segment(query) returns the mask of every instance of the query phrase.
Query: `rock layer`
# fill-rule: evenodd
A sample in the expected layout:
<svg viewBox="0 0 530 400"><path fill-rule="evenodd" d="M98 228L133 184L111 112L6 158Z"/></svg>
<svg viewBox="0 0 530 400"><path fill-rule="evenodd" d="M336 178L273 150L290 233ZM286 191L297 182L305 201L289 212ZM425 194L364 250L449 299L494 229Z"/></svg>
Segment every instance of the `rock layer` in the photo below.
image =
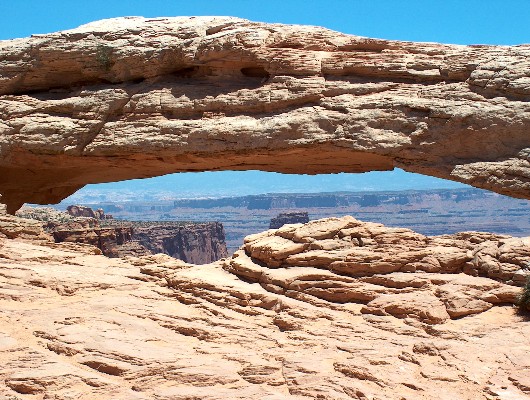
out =
<svg viewBox="0 0 530 400"><path fill-rule="evenodd" d="M96 210L83 206L70 206L67 213L50 208L36 208L24 206L16 215L32 220L38 220L26 224L29 229L35 225L39 232L44 230L50 234L57 243L67 242L87 244L99 248L106 257L142 256L163 253L192 264L207 264L228 256L223 225L217 222L205 222L201 223L187 222L144 222L115 220L104 214L103 210ZM17 219L4 217L6 228L2 227L2 219L0 219L0 232L16 225ZM11 234L16 238L22 229L16 229Z"/></svg>
<svg viewBox="0 0 530 400"><path fill-rule="evenodd" d="M256 169L292 173L363 172L373 170L389 170L395 167L466 183L516 197L530 198L530 46L465 46L390 41L351 36L316 27L257 23L229 17L190 17L146 19L137 17L100 21L68 31L0 42L0 192L11 213L24 202L48 203L60 200L86 184L152 176L181 171Z"/></svg>
<svg viewBox="0 0 530 400"><path fill-rule="evenodd" d="M192 264L207 264L228 256L225 240L225 235L223 226L220 222L197 223L173 223L169 222L161 223L139 222L133 224L133 241L137 243L146 249L148 253L155 254L159 253L166 254Z"/></svg>
<svg viewBox="0 0 530 400"><path fill-rule="evenodd" d="M113 260L97 254L95 247L71 243L54 243L40 238L30 220L7 216L0 220L3 233L11 231L2 221L10 219L17 233L26 226L27 235L0 235L0 396L6 399L108 400L245 399L288 400L317 399L341 400L462 399L522 399L530 397L530 322L517 314L511 304L518 287L503 283L528 260L528 240L473 233L449 237L427 238L406 230L391 229L346 218L316 221L302 226L292 226L249 237L242 253L227 263L193 266L163 255ZM375 262L373 270L354 277L333 272L322 260L337 260L338 243L341 250L366 251L366 261L388 252L389 265L398 264L429 246L436 246L432 259L422 259L416 263L416 272L382 272L383 264ZM491 278L458 273L462 261L478 266L496 262L509 274ZM319 266L287 265L282 261L291 258L318 260ZM243 275L244 260L258 273ZM320 248L317 258L313 249L295 250L301 244ZM259 265L245 254L252 250L263 262ZM469 259L468 253L482 252L479 260ZM391 246L401 246L401 252L391 252Z"/></svg>
<svg viewBox="0 0 530 400"><path fill-rule="evenodd" d="M401 318L413 318L429 324L440 324L449 319L484 312L496 304L515 303L521 289L514 286L523 286L530 276L530 238L519 238L475 232L467 232L451 235L428 237L403 228L390 228L380 224L362 222L349 217L316 220L305 224L286 225L279 229L248 236L245 240L245 246L225 262L225 269L247 281L259 283L265 290L297 299L319 299L335 303L364 303L360 313L379 315L391 315Z"/></svg>

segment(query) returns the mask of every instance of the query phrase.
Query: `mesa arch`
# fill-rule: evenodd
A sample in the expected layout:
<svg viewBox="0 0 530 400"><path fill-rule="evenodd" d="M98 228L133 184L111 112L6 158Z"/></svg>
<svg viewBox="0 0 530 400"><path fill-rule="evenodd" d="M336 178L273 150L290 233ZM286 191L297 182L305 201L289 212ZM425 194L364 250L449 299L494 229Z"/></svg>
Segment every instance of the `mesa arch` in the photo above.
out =
<svg viewBox="0 0 530 400"><path fill-rule="evenodd" d="M255 169L291 173L362 172L397 168L457 181L520 198L530 198L530 46L469 46L389 41L347 35L316 27L258 23L230 17L188 17L147 19L138 17L100 21L67 31L0 42L0 195L11 213L25 202L48 203L59 201L87 184L153 176L182 171Z"/></svg>

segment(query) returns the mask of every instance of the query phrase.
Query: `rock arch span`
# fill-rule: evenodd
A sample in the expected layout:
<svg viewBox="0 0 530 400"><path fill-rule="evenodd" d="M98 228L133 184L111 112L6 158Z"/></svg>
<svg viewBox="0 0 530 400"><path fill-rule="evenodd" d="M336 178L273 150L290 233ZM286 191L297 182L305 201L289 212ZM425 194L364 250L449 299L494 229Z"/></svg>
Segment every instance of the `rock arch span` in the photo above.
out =
<svg viewBox="0 0 530 400"><path fill-rule="evenodd" d="M316 27L257 23L229 17L187 17L147 19L138 17L103 20L73 30L0 42L0 194L12 213L24 202L43 203L57 202L87 184L153 176L182 171L255 169L291 173L326 173L402 169L461 182L516 197L530 199L530 46L468 46L389 41L352 36Z"/></svg>

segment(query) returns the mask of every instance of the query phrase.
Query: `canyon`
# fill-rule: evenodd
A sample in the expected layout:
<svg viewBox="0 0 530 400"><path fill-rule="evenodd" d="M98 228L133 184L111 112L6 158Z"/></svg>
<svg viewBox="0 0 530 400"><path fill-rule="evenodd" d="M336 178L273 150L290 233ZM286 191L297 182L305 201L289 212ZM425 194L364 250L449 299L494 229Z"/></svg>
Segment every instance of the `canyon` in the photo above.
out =
<svg viewBox="0 0 530 400"><path fill-rule="evenodd" d="M67 207L67 212L63 212L50 208L40 208L24 207L17 212L18 216L44 222L44 230L58 243L64 242L89 244L100 249L103 255L110 257L140 256L154 254L165 254L193 264L206 264L228 256L226 247L224 231L222 224L215 222L196 223L190 222L161 222L127 221L114 220L100 208L94 211L91 207L72 205Z"/></svg>
<svg viewBox="0 0 530 400"><path fill-rule="evenodd" d="M530 305L520 300L530 296L530 241L526 198L530 200L530 46L465 46L390 41L346 35L323 28L259 23L228 17L128 18L99 21L72 30L0 42L0 361L0 397L9 400L141 400L254 399L391 400L416 399L509 400L530 398ZM130 204L139 214L148 208L158 221L123 222L124 205L70 208L72 215L52 209L19 208L25 203L56 203L86 184L152 176L181 171L256 169L291 173L361 172L395 167L462 182L496 192L482 198L474 189L457 192L353 194L265 195L218 200L195 200L205 209L269 219L283 212L306 211L310 221L255 231L241 239L234 254L197 266L186 258L223 253L221 224L213 223L204 230L161 218L198 203ZM393 224L417 214L425 227L436 203L445 202L440 224L454 211L469 218L503 208L512 225L492 225L517 230L521 237L470 230L459 218L460 232L428 235L406 228L362 220L357 214L375 212ZM318 219L312 211L342 208L359 212ZM177 252L175 240L189 243ZM455 211L448 204L464 205Z"/></svg>
<svg viewBox="0 0 530 400"><path fill-rule="evenodd" d="M530 235L530 201L512 198L483 190L469 188L407 191L336 192L326 193L281 193L233 197L184 199L161 201L113 201L93 202L93 198L89 195L84 199L93 209L100 208L120 219L127 220L166 221L198 221L203 222L218 221L224 225L226 243L230 254L238 249L246 236L269 229L271 220L282 213L307 212L309 220L350 215L362 220L382 223L391 227L404 227L426 235L436 235L451 234L466 230L483 231L520 237Z"/></svg>

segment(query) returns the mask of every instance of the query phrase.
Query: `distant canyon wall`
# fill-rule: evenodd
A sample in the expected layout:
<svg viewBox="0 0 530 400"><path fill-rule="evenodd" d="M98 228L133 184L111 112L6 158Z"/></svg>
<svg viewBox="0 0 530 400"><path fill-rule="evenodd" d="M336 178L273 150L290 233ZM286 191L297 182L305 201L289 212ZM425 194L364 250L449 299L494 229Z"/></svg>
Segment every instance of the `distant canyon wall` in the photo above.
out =
<svg viewBox="0 0 530 400"><path fill-rule="evenodd" d="M161 253L166 254L192 264L207 264L228 256L223 226L219 222L203 223L158 223L154 222L130 223L126 222L121 226L114 226L110 224L105 227L91 228L78 230L72 229L60 229L53 232L53 236L57 242L67 241L91 244L100 248L104 255L111 257L138 256Z"/></svg>
<svg viewBox="0 0 530 400"><path fill-rule="evenodd" d="M89 244L100 249L105 256L112 257L139 256L161 253L166 254L192 264L207 264L228 256L227 252L224 229L222 224L218 222L195 223L191 222L140 222L122 221L105 218L102 210L95 211L88 207L75 206L68 209L69 214L48 208L43 209L26 207L16 214L22 217L37 220L44 222L44 229L49 232L56 242L68 242ZM92 214L99 215L102 219L83 216Z"/></svg>
<svg viewBox="0 0 530 400"><path fill-rule="evenodd" d="M139 223L133 224L133 240L154 254L159 253L163 253L193 264L206 264L228 256L225 240L225 235L223 225L218 222L181 224L168 222L163 224L151 223Z"/></svg>
<svg viewBox="0 0 530 400"><path fill-rule="evenodd" d="M73 30L0 42L0 193L11 214L25 202L38 203L58 202L86 184L156 176L179 171L230 170L255 169L288 173L326 173L402 169L466 183L518 198L530 198L530 46L468 46L390 41L347 35L317 27L258 23L231 17L188 17L147 19L138 17L99 21Z"/></svg>

